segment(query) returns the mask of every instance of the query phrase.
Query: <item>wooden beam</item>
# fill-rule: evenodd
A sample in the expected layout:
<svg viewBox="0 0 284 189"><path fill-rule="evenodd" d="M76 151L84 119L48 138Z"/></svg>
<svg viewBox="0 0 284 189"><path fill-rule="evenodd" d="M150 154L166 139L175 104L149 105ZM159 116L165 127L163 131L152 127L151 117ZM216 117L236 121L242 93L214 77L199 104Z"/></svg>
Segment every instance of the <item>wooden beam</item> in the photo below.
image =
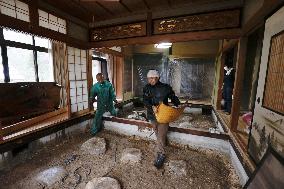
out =
<svg viewBox="0 0 284 189"><path fill-rule="evenodd" d="M130 13L134 12L122 1L124 0L120 0L119 2L121 6L122 5L125 9L126 10Z"/></svg>
<svg viewBox="0 0 284 189"><path fill-rule="evenodd" d="M214 53L210 54L191 54L190 52L187 54L177 54L179 53L171 55L168 57L175 58L206 58L210 59L212 58L216 58L217 54Z"/></svg>
<svg viewBox="0 0 284 189"><path fill-rule="evenodd" d="M139 37L122 39L112 40L97 42L91 42L90 44L90 48L110 47L115 46L135 45L136 44L153 44L163 42L180 42L198 40L207 40L226 39L230 39L239 38L241 35L241 29L237 28L239 29L224 29L208 31L188 32L184 33L168 34L160 35L156 35L144 37Z"/></svg>
<svg viewBox="0 0 284 189"><path fill-rule="evenodd" d="M151 9L147 1L145 0L143 0L143 2L147 9L150 10Z"/></svg>
<svg viewBox="0 0 284 189"><path fill-rule="evenodd" d="M225 54L222 54L221 57L221 63L219 76L218 87L217 99L216 106L217 110L220 110L221 108L222 92L222 88L224 77L224 70L225 58Z"/></svg>
<svg viewBox="0 0 284 189"><path fill-rule="evenodd" d="M56 14L57 12L46 9L45 4L48 4L64 12L85 22L91 22L92 20L92 16L91 11L87 12L85 9L83 12L78 10L79 9L74 8L73 4L68 1L68 3L66 6L66 2L61 0L60 1L48 0L44 0L44 4L42 3L41 7L38 7L43 10L51 13L58 17L61 17L57 14ZM87 27L79 22L75 21L76 24L81 26L83 27ZM65 20L68 20L72 22L74 22L74 20L70 20L71 19L67 17L64 17ZM82 7L84 7L85 8L83 4Z"/></svg>
<svg viewBox="0 0 284 189"><path fill-rule="evenodd" d="M226 52L236 46L237 46L238 42L238 39L233 39L229 40L229 42L225 43L223 43L223 45L222 49L219 49L221 50L217 53L220 54L225 53Z"/></svg>
<svg viewBox="0 0 284 189"><path fill-rule="evenodd" d="M109 14L113 16L115 14L107 8L99 2L97 1L96 0L96 4L103 9Z"/></svg>
<svg viewBox="0 0 284 189"><path fill-rule="evenodd" d="M4 42L3 28L0 28L0 43L1 49L2 63L3 67L4 81L6 83L10 82L9 70L8 61L7 50L7 46L5 44L1 44L1 42ZM1 122L0 124L1 126Z"/></svg>
<svg viewBox="0 0 284 189"><path fill-rule="evenodd" d="M117 51L107 48L99 48L95 50L103 53L110 54L116 56L123 57L124 56L123 53Z"/></svg>
<svg viewBox="0 0 284 189"><path fill-rule="evenodd" d="M39 22L38 7L38 1L36 0L31 0L29 4L29 10L30 22L31 26L29 27L37 27L39 26Z"/></svg>
<svg viewBox="0 0 284 189"><path fill-rule="evenodd" d="M93 83L92 68L92 55L93 51L88 50L87 53L88 51L87 56L87 76L88 92L92 91L91 90L92 85L93 87ZM90 99L89 97L88 102L89 111L93 111L93 105L90 105L91 100Z"/></svg>
<svg viewBox="0 0 284 189"><path fill-rule="evenodd" d="M80 7L78 8L82 8L80 9L87 12L87 13L92 15L92 12L88 9L84 7L81 3L81 1L71 0L71 2L72 2L78 6Z"/></svg>
<svg viewBox="0 0 284 189"><path fill-rule="evenodd" d="M221 133L221 134L212 133L205 131L190 129L174 127L169 127L169 131L174 132L176 132L188 134L200 136L212 138L215 138L224 140L228 140L230 139L229 135Z"/></svg>
<svg viewBox="0 0 284 189"><path fill-rule="evenodd" d="M29 44L22 43L8 40L5 40L1 41L0 39L0 45L4 45L17 48L20 48L32 50L36 50L40 52L44 52L48 53L48 49L43 47L39 47Z"/></svg>
<svg viewBox="0 0 284 189"><path fill-rule="evenodd" d="M241 100L241 94L243 85L244 73L246 59L247 45L247 37L241 37L238 44L237 60L236 65L236 70L234 86L233 94L233 98L231 114L230 119L230 126L232 131L237 131L239 116Z"/></svg>
<svg viewBox="0 0 284 189"><path fill-rule="evenodd" d="M197 130L191 129L180 128L174 127L169 127L169 131L182 133L195 135L202 136L206 137L215 138L226 140L229 140L229 136L226 134L221 133L221 134L212 133L204 131ZM103 120L107 121L111 121L113 122L127 124L132 125L136 125L140 128L152 128L152 125L149 123L144 121L129 119L114 117L104 117Z"/></svg>
<svg viewBox="0 0 284 189"><path fill-rule="evenodd" d="M284 2L283 0L264 0L262 7L245 23L244 24L242 31L242 35L246 35L247 36L260 26L264 24L265 20L269 14L273 13L273 11L274 11L281 6L283 6Z"/></svg>
<svg viewBox="0 0 284 189"><path fill-rule="evenodd" d="M170 0L166 0L169 7L172 8L172 5Z"/></svg>
<svg viewBox="0 0 284 189"><path fill-rule="evenodd" d="M68 35L57 32L46 28L40 27L30 27L30 24L27 22L22 21L6 15L0 14L0 25L6 27L15 29L21 31L33 34L40 36L45 37L59 41L67 43L70 47L71 46L83 49L88 49L88 42L82 41L68 36Z"/></svg>

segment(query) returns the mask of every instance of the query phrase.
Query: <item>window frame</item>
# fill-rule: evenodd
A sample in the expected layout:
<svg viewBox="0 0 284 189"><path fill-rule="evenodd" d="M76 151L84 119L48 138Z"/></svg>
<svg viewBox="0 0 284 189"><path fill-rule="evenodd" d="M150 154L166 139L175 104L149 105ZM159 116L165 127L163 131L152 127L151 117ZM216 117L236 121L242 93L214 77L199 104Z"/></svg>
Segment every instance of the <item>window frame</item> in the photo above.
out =
<svg viewBox="0 0 284 189"><path fill-rule="evenodd" d="M11 47L25 49L34 51L33 52L33 56L35 72L35 77L36 81L34 82L39 82L38 67L38 59L37 52L41 52L48 53L49 51L49 49L45 47L36 46L35 43L35 37L36 36L32 35L32 44L26 44L24 43L7 40L4 37L3 28L0 28L0 43L1 49L4 48ZM9 67L9 63L7 49L6 51L1 50L2 58L3 69L5 69L5 65L3 64L7 64L6 66L8 67L8 71L5 75L3 72L1 73L0 74L4 74L4 83L10 83L10 78ZM7 58L7 62L3 59ZM4 52L4 56L3 54Z"/></svg>

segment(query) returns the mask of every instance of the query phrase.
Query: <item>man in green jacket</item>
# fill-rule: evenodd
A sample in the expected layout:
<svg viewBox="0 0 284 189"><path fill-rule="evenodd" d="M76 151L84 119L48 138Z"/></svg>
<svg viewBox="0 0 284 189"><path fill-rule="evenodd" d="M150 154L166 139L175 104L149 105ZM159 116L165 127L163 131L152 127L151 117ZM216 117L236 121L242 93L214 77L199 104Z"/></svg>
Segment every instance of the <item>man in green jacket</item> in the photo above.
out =
<svg viewBox="0 0 284 189"><path fill-rule="evenodd" d="M103 114L106 112L110 112L114 117L117 113L114 107L114 106L113 102L117 103L117 102L114 89L111 83L104 79L103 74L99 72L96 76L97 82L92 86L90 94L91 102L92 104L97 101L97 107L96 111L95 116L91 130L91 133L94 135L99 132L102 128L102 120Z"/></svg>

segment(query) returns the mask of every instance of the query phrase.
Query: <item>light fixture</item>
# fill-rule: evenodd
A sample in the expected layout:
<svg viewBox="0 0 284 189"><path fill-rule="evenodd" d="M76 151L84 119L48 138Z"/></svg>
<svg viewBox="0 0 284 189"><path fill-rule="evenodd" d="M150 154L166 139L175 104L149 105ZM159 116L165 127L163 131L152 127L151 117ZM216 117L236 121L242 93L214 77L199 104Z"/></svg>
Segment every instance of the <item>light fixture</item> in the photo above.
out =
<svg viewBox="0 0 284 189"><path fill-rule="evenodd" d="M160 44L155 44L154 46L155 48L159 48L163 49L170 48L172 45L172 43L158 43Z"/></svg>

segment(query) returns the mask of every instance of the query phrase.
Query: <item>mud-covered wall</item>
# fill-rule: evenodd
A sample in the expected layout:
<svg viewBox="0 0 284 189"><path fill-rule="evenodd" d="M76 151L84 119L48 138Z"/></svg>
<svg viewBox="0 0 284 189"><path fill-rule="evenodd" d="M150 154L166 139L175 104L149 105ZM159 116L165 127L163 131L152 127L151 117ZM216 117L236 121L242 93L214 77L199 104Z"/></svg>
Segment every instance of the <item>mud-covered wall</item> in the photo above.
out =
<svg viewBox="0 0 284 189"><path fill-rule="evenodd" d="M178 59L170 60L168 67L168 82L172 87L176 86L177 87L175 92L179 95L177 96L187 99L210 99L212 94L214 77L214 58L180 58Z"/></svg>
<svg viewBox="0 0 284 189"><path fill-rule="evenodd" d="M155 69L159 71L161 76L160 81L162 82L166 82L167 84L167 71L166 67L165 67L168 61L167 57L160 53L155 53L157 54L134 54L133 59L133 72L134 78L133 76L134 90L134 96L142 96L143 88L147 83L147 74L148 70L153 69Z"/></svg>
<svg viewBox="0 0 284 189"><path fill-rule="evenodd" d="M124 73L125 77L124 82L124 88L128 90L130 89L129 81L131 70L130 62L131 56L133 61L133 76L134 96L142 96L142 87L147 84L147 73L149 69L156 69L160 72L161 76L160 80L171 85L175 92L181 97L196 99L211 99L215 75L214 72L214 67L215 57L219 49L219 41L215 40L208 40L206 41L194 41L178 43L173 43L171 48L161 49L155 48L154 44L144 45L139 45L124 47L123 51L126 56L124 67Z"/></svg>

